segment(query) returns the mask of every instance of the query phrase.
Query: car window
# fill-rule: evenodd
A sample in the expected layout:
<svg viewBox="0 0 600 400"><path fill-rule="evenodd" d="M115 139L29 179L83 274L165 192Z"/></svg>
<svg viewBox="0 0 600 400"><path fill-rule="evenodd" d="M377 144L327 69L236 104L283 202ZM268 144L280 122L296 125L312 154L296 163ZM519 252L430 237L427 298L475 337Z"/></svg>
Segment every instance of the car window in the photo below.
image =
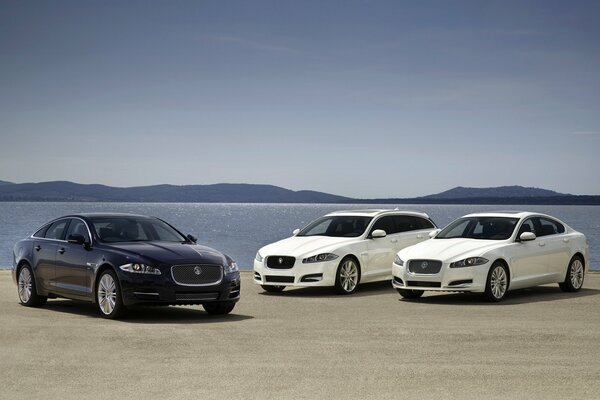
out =
<svg viewBox="0 0 600 400"><path fill-rule="evenodd" d="M64 236L64 232L68 222L68 219L63 219L55 222L50 225L45 234L44 237L48 239L53 239L62 240Z"/></svg>
<svg viewBox="0 0 600 400"><path fill-rule="evenodd" d="M463 238L489 240L506 240L511 236L519 219L515 218L495 217L483 216L481 217L472 217L459 219L453 222L443 229L435 238L440 239Z"/></svg>
<svg viewBox="0 0 600 400"><path fill-rule="evenodd" d="M557 221L542 217L539 218L540 228L540 234L536 236L544 236L556 234L560 233L564 233L565 229L564 226Z"/></svg>
<svg viewBox="0 0 600 400"><path fill-rule="evenodd" d="M394 216L384 216L382 217L381 217L376 221L371 229L371 235L374 230L384 230L388 235L398 233L398 231L394 222Z"/></svg>
<svg viewBox="0 0 600 400"><path fill-rule="evenodd" d="M433 224L429 220L422 218L414 216L405 216L399 215L394 217L397 231L402 232L415 230L430 229L434 228Z"/></svg>
<svg viewBox="0 0 600 400"><path fill-rule="evenodd" d="M41 228L32 235L34 237L40 238L44 238L47 231L51 224L47 224Z"/></svg>
<svg viewBox="0 0 600 400"><path fill-rule="evenodd" d="M82 235L89 244L90 240L87 226L84 221L76 218L72 218L70 223L65 237L68 239L70 235L77 234Z"/></svg>
<svg viewBox="0 0 600 400"><path fill-rule="evenodd" d="M536 230L534 220L533 218L527 218L522 224L519 230L517 237L520 237L521 234L525 232L531 232L539 236L537 231Z"/></svg>
<svg viewBox="0 0 600 400"><path fill-rule="evenodd" d="M371 221L371 217L353 216L328 216L317 219L311 223L301 231L299 232L297 236L320 236L343 237L356 237L360 236L364 233L366 228Z"/></svg>
<svg viewBox="0 0 600 400"><path fill-rule="evenodd" d="M104 242L119 242L150 241L184 242L188 240L172 227L166 223L158 219L153 218L131 217L122 217L94 217L92 220L92 226L98 238Z"/></svg>

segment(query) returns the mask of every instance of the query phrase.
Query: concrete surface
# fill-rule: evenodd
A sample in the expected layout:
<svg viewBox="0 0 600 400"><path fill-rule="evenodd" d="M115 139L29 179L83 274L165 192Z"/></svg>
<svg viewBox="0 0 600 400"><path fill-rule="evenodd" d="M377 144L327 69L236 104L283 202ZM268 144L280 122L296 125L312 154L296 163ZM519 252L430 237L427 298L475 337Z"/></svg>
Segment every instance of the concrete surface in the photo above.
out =
<svg viewBox="0 0 600 400"><path fill-rule="evenodd" d="M276 295L265 294L251 282L251 273L243 272L242 299L229 317L210 317L197 307L141 308L131 311L125 320L109 321L99 318L93 305L66 300L51 300L46 307L36 309L20 306L8 271L0 271L0 399L176 398L249 399L402 399L600 399L600 274L588 274L583 290L575 294L562 293L555 285L511 293L502 304L484 304L477 296L460 294L427 294L418 301L403 301L387 282L362 286L354 296L335 296L325 289L292 289Z"/></svg>

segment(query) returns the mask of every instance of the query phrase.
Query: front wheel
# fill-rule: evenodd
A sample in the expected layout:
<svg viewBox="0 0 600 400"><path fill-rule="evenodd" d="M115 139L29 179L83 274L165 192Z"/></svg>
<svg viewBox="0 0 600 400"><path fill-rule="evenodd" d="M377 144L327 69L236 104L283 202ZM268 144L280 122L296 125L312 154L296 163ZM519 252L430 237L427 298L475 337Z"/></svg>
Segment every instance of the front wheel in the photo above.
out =
<svg viewBox="0 0 600 400"><path fill-rule="evenodd" d="M229 314L233 310L235 306L235 302L223 302L219 303L209 303L203 304L203 308L204 308L206 312L212 315L222 315Z"/></svg>
<svg viewBox="0 0 600 400"><path fill-rule="evenodd" d="M114 272L110 270L104 270L100 276L96 288L96 303L102 317L109 319L115 319L122 315L125 309L122 300L119 282Z"/></svg>
<svg viewBox="0 0 600 400"><path fill-rule="evenodd" d="M505 265L499 262L495 262L492 266L489 271L486 283L486 288L484 294L485 299L492 302L498 302L503 299L508 289L509 281L507 269Z"/></svg>
<svg viewBox="0 0 600 400"><path fill-rule="evenodd" d="M423 295L424 291L422 290L399 289L398 289L397 290L400 295L401 296L406 299L414 299L419 298Z"/></svg>
<svg viewBox="0 0 600 400"><path fill-rule="evenodd" d="M580 290L583 284L584 280L584 276L585 270L583 262L580 257L575 256L571 260L568 267L564 282L559 283L559 287L566 292L575 292Z"/></svg>
<svg viewBox="0 0 600 400"><path fill-rule="evenodd" d="M335 289L339 294L351 294L355 292L358 286L360 279L360 268L357 261L351 257L345 257L340 263L336 272Z"/></svg>
<svg viewBox="0 0 600 400"><path fill-rule="evenodd" d="M31 267L26 263L19 271L18 280L18 295L21 304L30 307L34 307L43 306L47 301L47 297L38 295L37 293L35 279L33 275Z"/></svg>
<svg viewBox="0 0 600 400"><path fill-rule="evenodd" d="M277 293L283 291L285 288L285 286L273 285L261 285L261 286L266 292Z"/></svg>

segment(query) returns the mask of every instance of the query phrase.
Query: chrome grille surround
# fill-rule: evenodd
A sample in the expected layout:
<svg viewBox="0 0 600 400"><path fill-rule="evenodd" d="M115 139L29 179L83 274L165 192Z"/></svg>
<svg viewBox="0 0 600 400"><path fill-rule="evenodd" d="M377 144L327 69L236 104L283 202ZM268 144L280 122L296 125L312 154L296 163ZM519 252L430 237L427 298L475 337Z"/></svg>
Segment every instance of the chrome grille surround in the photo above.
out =
<svg viewBox="0 0 600 400"><path fill-rule="evenodd" d="M220 284L223 278L223 267L219 265L209 264L188 264L184 265L173 265L171 268L171 274L174 282L182 286L207 286ZM200 274L195 273L199 268Z"/></svg>

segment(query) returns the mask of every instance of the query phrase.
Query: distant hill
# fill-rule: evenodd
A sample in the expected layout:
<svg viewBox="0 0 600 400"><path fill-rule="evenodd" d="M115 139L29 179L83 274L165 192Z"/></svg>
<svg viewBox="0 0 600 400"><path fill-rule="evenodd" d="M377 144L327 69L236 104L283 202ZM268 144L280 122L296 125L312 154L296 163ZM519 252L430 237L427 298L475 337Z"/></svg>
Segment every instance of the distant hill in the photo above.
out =
<svg viewBox="0 0 600 400"><path fill-rule="evenodd" d="M497 198L532 197L542 197L565 196L572 196L568 194L564 194L549 190L531 187L515 186L506 186L482 188L462 187L460 186L443 192L421 197L425 199L458 199L481 198Z"/></svg>
<svg viewBox="0 0 600 400"><path fill-rule="evenodd" d="M271 185L239 184L189 185L182 186L170 185L160 185L124 188L114 187L96 184L81 184L64 181L12 184L0 185L0 201L89 201L130 202L239 202L250 203L254 202L291 203L323 203L346 202L351 199L345 197L314 191L294 191Z"/></svg>
<svg viewBox="0 0 600 400"><path fill-rule="evenodd" d="M70 201L91 202L195 202L218 203L323 203L388 204L471 204L520 205L533 204L542 205L546 204L569 205L600 205L600 196L579 196L559 193L544 189L509 186L490 188L471 188L459 187L440 193L422 197L412 198L358 199L309 190L295 191L271 185L241 184L187 185L158 185L122 188L96 184L81 184L65 181L33 183L13 183L0 181L0 201L47 201L66 202Z"/></svg>

